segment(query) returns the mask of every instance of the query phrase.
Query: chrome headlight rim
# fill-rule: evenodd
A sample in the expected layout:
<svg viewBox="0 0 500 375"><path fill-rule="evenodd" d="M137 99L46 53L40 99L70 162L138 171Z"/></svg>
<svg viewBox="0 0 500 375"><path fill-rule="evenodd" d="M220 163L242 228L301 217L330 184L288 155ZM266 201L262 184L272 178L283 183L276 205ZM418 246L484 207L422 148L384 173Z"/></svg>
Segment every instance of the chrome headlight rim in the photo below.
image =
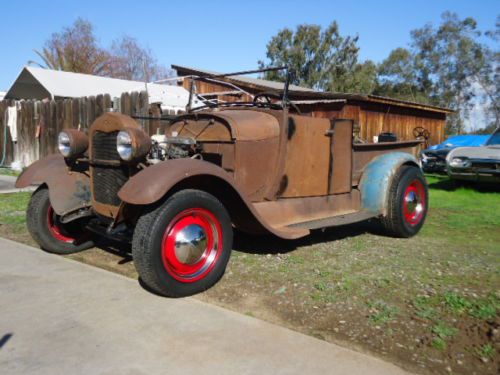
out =
<svg viewBox="0 0 500 375"><path fill-rule="evenodd" d="M71 142L71 138L67 131L62 130L58 135L58 148L60 152L63 156L67 158L71 156L72 152Z"/></svg>
<svg viewBox="0 0 500 375"><path fill-rule="evenodd" d="M73 159L83 155L87 151L89 143L87 135L83 132L79 130L70 128L67 128L58 133L57 144L58 149L63 156L67 159Z"/></svg>
<svg viewBox="0 0 500 375"><path fill-rule="evenodd" d="M449 162L449 165L453 168L470 168L472 165L471 161L466 157L452 157Z"/></svg>
<svg viewBox="0 0 500 375"><path fill-rule="evenodd" d="M119 155L122 160L127 161L131 161L134 155L133 138L131 134L126 130L122 130L118 132L116 140L116 148Z"/></svg>

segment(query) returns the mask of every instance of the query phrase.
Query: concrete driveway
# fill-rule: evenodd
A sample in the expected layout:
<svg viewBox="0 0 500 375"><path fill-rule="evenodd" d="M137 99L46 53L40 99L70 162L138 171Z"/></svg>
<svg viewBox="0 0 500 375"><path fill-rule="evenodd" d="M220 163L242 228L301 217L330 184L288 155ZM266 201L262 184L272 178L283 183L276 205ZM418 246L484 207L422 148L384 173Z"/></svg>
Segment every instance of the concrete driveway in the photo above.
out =
<svg viewBox="0 0 500 375"><path fill-rule="evenodd" d="M15 188L15 183L17 179L17 177L5 175L0 175L0 194L3 193L11 193L25 191L33 191L37 188L33 186L31 186L26 188L20 189Z"/></svg>
<svg viewBox="0 0 500 375"><path fill-rule="evenodd" d="M200 302L192 298L178 299L161 298L143 290L135 280L53 255L8 240L0 239L0 372L5 375L16 374L124 374L128 375L149 374L228 374L232 375L251 374L369 374L392 375L407 373L392 364L246 316Z"/></svg>

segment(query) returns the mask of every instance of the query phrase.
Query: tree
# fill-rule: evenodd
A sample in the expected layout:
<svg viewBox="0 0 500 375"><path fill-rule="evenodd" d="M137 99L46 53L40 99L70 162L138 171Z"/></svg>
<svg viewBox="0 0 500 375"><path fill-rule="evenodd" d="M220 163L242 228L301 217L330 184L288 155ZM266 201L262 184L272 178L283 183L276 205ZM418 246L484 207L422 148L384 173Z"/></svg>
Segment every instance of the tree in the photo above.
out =
<svg viewBox="0 0 500 375"><path fill-rule="evenodd" d="M65 27L62 32L52 34L51 38L46 42L41 52L35 49L35 53L42 59L43 64L29 61L45 68L98 75L109 75L110 71L109 68L110 54L98 45L91 23L80 18L70 27Z"/></svg>
<svg viewBox="0 0 500 375"><path fill-rule="evenodd" d="M172 74L163 66L158 64L150 49L149 48L140 46L136 39L129 36L125 36L120 39L113 42L111 48L111 69L113 77L130 80L136 80L149 82L155 80L166 78Z"/></svg>
<svg viewBox="0 0 500 375"><path fill-rule="evenodd" d="M372 62L358 63L358 55L359 49L357 45L358 37L344 36L340 35L339 28L337 22L333 22L323 31L319 25L300 25L296 28L295 32L287 28L279 31L277 35L273 36L267 45L267 62L259 61L259 66L262 68L287 65L295 74L291 83L320 90L350 92L357 92L365 90L371 90L375 83L376 71L375 66ZM266 72L263 77L270 80L285 81L284 72L279 72Z"/></svg>
<svg viewBox="0 0 500 375"><path fill-rule="evenodd" d="M412 41L409 49L397 48L379 66L379 82L375 92L380 94L398 98L423 102L454 109L456 112L448 116L447 133L463 133L470 111L478 100L486 101L491 104L492 113L498 112L498 55L480 42L481 34L474 19L469 17L461 19L454 13L444 12L440 26L435 27L430 24L411 32Z"/></svg>
<svg viewBox="0 0 500 375"><path fill-rule="evenodd" d="M391 52L387 58L378 66L378 79L377 86L374 91L375 94L385 96L397 98L416 102L429 103L432 86L432 82L428 78L426 72L422 72L417 65L415 57L409 49L401 48L397 48Z"/></svg>
<svg viewBox="0 0 500 375"><path fill-rule="evenodd" d="M42 51L34 51L42 59L43 63L30 62L49 69L59 70L133 80L147 81L156 80L168 77L170 72L156 61L151 50L140 45L137 40L129 36L124 36L120 39L113 42L111 48L107 49L100 46L94 32L94 28L89 21L79 18L72 26L64 28L62 32L52 34L51 38L46 42Z"/></svg>
<svg viewBox="0 0 500 375"><path fill-rule="evenodd" d="M500 126L500 50L493 50L489 48L485 48L485 60L491 63L489 63L484 65L476 78L484 93L483 103L486 116L487 124L486 130L490 133L495 129ZM497 16L496 25L496 29L485 32L486 36L496 43L500 42L500 16Z"/></svg>

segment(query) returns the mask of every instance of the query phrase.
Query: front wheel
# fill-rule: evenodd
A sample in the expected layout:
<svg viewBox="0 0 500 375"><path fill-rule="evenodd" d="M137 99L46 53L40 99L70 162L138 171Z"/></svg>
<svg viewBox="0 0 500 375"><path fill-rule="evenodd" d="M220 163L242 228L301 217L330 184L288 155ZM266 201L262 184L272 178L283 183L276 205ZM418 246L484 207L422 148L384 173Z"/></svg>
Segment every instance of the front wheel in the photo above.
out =
<svg viewBox="0 0 500 375"><path fill-rule="evenodd" d="M54 211L50 202L48 188L42 188L34 192L28 205L27 214L27 227L33 239L39 244L42 249L52 253L61 254L72 254L95 246L90 238L90 233L84 228L85 224L82 220L77 220L66 224L60 223L60 217Z"/></svg>
<svg viewBox="0 0 500 375"><path fill-rule="evenodd" d="M424 223L427 214L428 206L428 189L426 181L420 169L414 166L402 166L394 177L390 187L388 201L387 213L381 220L383 225L388 233L393 236L403 238L411 237L418 233Z"/></svg>
<svg viewBox="0 0 500 375"><path fill-rule="evenodd" d="M160 205L141 216L137 223L134 233L132 244L132 252L135 266L141 279L149 288L162 295L173 297L183 297L204 291L216 283L222 276L230 257L233 235L230 217L225 208L215 197L205 192L197 190L183 190L173 195Z"/></svg>

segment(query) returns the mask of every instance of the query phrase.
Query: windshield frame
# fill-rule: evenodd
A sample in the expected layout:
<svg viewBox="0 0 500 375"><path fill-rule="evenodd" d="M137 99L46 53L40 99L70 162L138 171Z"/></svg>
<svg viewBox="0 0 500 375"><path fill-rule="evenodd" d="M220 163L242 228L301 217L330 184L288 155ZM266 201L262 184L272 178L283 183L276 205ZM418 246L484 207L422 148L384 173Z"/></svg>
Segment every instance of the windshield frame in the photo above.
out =
<svg viewBox="0 0 500 375"><path fill-rule="evenodd" d="M213 74L193 75L189 77L191 81L190 84L188 104L186 108L188 113L198 109L198 106L193 108L193 99L195 96L199 96L201 100L207 103L207 104L199 108L203 108L207 107L211 108L218 107L225 104L224 102L221 103L217 101L208 100L203 98L203 94L197 94L195 82L204 80L226 84L242 91L242 93L249 94L249 93L231 82L220 80L217 79L236 76L275 71L285 71L285 79L281 103L282 108L285 109L289 106L289 100L288 96L291 77L290 69L286 66L281 66L279 67L273 67L254 70L241 71L237 72L221 74ZM264 103L246 102L233 102L233 105L240 104L253 105L257 106Z"/></svg>

